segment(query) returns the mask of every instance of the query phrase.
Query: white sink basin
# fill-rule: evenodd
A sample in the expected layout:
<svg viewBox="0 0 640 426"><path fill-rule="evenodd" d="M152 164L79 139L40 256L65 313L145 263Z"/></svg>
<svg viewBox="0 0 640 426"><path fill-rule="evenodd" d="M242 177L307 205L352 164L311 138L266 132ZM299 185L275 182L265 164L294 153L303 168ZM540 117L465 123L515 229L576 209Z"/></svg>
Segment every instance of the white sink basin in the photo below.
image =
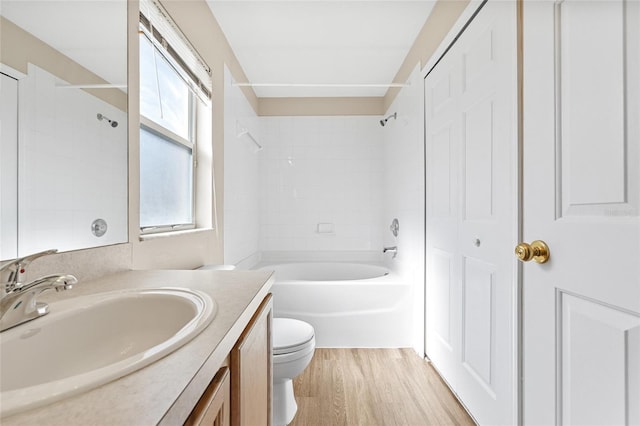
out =
<svg viewBox="0 0 640 426"><path fill-rule="evenodd" d="M73 298L50 304L51 311L48 315L0 333L0 414L4 416L58 400L96 387L146 366L182 346L194 337L212 321L216 311L215 302L203 292L173 288L110 292Z"/></svg>

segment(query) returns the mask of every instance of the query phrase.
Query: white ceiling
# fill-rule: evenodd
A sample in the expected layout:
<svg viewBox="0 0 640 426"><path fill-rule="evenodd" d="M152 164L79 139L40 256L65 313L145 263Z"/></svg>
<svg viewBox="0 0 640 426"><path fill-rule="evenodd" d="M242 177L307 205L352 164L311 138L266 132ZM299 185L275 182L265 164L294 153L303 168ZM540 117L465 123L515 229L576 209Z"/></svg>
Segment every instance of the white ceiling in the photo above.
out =
<svg viewBox="0 0 640 426"><path fill-rule="evenodd" d="M127 40L126 36L127 14L127 5L125 0L1 0L0 14L17 25L112 84L121 85L127 83Z"/></svg>
<svg viewBox="0 0 640 426"><path fill-rule="evenodd" d="M383 96L388 87L352 87L359 85L383 85L390 84L432 9L436 0L382 0L378 1L346 0L321 0L317 1L295 0L276 1L266 0L207 0L209 6L218 21L250 82L259 84L346 85L350 87L253 87L258 97ZM34 35L113 84L126 84L126 1L120 0L2 0L1 14Z"/></svg>
<svg viewBox="0 0 640 426"><path fill-rule="evenodd" d="M209 6L224 32L250 83L259 84L334 85L369 85L390 84L435 4L435 0L391 1L329 0L314 1L296 0L284 1L206 0ZM388 87L261 87L253 87L258 97L383 96Z"/></svg>

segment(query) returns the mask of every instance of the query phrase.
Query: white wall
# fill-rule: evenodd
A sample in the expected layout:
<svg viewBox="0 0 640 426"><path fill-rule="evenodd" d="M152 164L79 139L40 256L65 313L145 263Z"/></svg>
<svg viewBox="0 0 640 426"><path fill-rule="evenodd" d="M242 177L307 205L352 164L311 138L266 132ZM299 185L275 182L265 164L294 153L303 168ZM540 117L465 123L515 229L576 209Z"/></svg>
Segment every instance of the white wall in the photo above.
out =
<svg viewBox="0 0 640 426"><path fill-rule="evenodd" d="M18 229L19 255L55 248L62 251L127 242L127 117L126 113L80 89L68 89L61 87L67 83L35 65L29 64L28 76L20 80L19 117L20 121L19 168L19 225ZM98 218L105 219L109 228L103 237L95 237L91 231L91 223ZM96 119L98 112L118 122L118 127L113 127L107 122Z"/></svg>
<svg viewBox="0 0 640 426"><path fill-rule="evenodd" d="M0 259L16 258L18 245L17 236L18 213L16 203L18 196L18 169L17 165L18 151L18 114L17 110L18 100L18 81L0 73Z"/></svg>
<svg viewBox="0 0 640 426"><path fill-rule="evenodd" d="M331 251L348 250L361 251L382 249L381 235L383 195L382 129L378 123L379 118L374 116L337 117L263 117L263 141L264 149L260 172L261 180L261 250L266 251ZM327 224L329 233L318 233L318 224Z"/></svg>
<svg viewBox="0 0 640 426"><path fill-rule="evenodd" d="M250 265L260 260L256 258L259 251L259 235L260 171L259 162L263 152L257 152L257 147L247 135L238 137L238 131L240 126L248 130L257 140L261 140L261 124L252 108L239 88L233 85L233 79L229 71L225 66L224 108L225 112L224 123L224 136L225 140L224 155L224 262L228 264L238 264L244 261Z"/></svg>
<svg viewBox="0 0 640 426"><path fill-rule="evenodd" d="M397 120L390 119L384 129L384 201L383 218L384 226L383 241L386 246L398 246L398 255L392 261L388 255L387 260L393 269L407 281L413 283L413 345L418 353L424 353L424 313L424 150L423 127L423 81L417 66L409 78L410 85L402 89L390 108L387 114L397 113ZM398 218L400 226L398 237L394 237L388 228L394 218Z"/></svg>

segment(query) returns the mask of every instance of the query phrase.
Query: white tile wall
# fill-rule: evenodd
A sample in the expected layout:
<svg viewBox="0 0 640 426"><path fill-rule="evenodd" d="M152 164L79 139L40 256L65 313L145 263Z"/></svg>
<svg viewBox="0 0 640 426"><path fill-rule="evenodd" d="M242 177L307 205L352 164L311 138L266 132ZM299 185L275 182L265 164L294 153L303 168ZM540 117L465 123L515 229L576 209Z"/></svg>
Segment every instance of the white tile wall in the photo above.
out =
<svg viewBox="0 0 640 426"><path fill-rule="evenodd" d="M128 192L127 181L127 118L126 113L80 89L66 89L58 87L66 83L34 65L29 64L28 76L20 81L19 210L19 255L57 247L61 251L108 245L128 241L127 219ZM91 234L91 223L98 218L104 219L108 225L108 232L100 238ZM96 119L99 112L119 123L118 127L111 127L107 122Z"/></svg>
<svg viewBox="0 0 640 426"><path fill-rule="evenodd" d="M233 80L229 71L225 66L225 82L224 105L225 110L224 187L224 262L228 264L238 264L246 260L252 259L259 251L260 195L260 173L259 161L265 153L256 151L256 145L246 136L237 137L237 123L248 130L262 144L261 122L238 87L233 86Z"/></svg>
<svg viewBox="0 0 640 426"><path fill-rule="evenodd" d="M417 67L411 77L411 85L401 91L389 112L398 111L398 120L391 120L384 128L379 125L379 117L256 117L238 89L231 86L231 78L226 73L225 108L225 263L247 263L245 259L260 260L261 254L267 260L333 259L344 260L355 254L364 260L380 259L383 245L398 245L399 255L393 261L388 254L385 260L411 285L411 297L404 311L411 311L413 330L404 327L398 331L405 341L411 342L418 353L423 353L424 247L424 182L422 90L422 80ZM237 119L251 130L264 148L258 155L249 139L235 137ZM400 219L400 235L395 239L388 228L393 217ZM333 232L318 233L318 224Z"/></svg>
<svg viewBox="0 0 640 426"><path fill-rule="evenodd" d="M423 313L424 289L424 150L423 123L423 80L417 66L409 78L410 85L402 89L389 110L389 114L397 112L397 120L390 120L384 128L384 207L383 212L384 229L383 240L385 245L398 247L398 256L393 260L387 255L387 260L392 268L413 284L413 321L414 329L412 333L414 346L417 352L423 353L424 325ZM400 230L397 238L388 230L393 218L399 218Z"/></svg>
<svg viewBox="0 0 640 426"><path fill-rule="evenodd" d="M262 117L264 150L260 165L261 187L260 246L263 251L381 250L383 167L382 129L379 125L377 117L266 117ZM334 233L317 233L319 223L333 225Z"/></svg>
<svg viewBox="0 0 640 426"><path fill-rule="evenodd" d="M18 193L18 168L17 159L18 151L17 147L18 135L18 84L16 80L0 73L0 260L17 258L17 233L18 213L16 204Z"/></svg>

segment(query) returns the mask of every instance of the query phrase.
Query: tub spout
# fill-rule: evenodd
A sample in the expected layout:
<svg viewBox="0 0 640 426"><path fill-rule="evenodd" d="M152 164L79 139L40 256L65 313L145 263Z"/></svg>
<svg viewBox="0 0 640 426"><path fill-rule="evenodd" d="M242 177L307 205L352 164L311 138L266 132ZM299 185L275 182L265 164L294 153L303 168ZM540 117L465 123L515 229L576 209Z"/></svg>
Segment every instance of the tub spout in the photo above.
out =
<svg viewBox="0 0 640 426"><path fill-rule="evenodd" d="M390 247L384 247L383 249L383 253L391 252L393 254L392 258L395 258L397 255L397 250L398 252L397 246L394 246Z"/></svg>

